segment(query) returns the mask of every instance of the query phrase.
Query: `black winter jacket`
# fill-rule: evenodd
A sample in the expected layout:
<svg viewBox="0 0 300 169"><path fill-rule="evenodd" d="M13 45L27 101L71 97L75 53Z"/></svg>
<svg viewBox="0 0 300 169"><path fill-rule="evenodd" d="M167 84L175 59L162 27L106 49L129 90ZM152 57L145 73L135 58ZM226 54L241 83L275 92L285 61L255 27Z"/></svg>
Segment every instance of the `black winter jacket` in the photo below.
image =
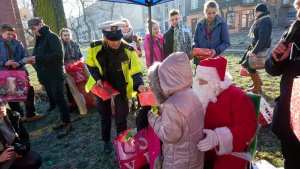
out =
<svg viewBox="0 0 300 169"><path fill-rule="evenodd" d="M266 48L270 48L271 42L272 25L272 21L271 21L270 17L266 17L259 22L254 29L254 38L252 39L253 53L256 54ZM261 16L261 17L266 15L267 13Z"/></svg>
<svg viewBox="0 0 300 169"><path fill-rule="evenodd" d="M299 59L292 60L288 58L286 60L279 62L275 61L271 55L268 59L265 64L265 69L267 73L273 76L281 76L280 87L280 96L276 100L276 105L274 109L273 115L272 130L281 140L286 140L291 138L295 136L290 126L290 105L291 95L294 78L300 76L300 51L295 46L292 50L293 56L292 58L299 58ZM300 33L299 29L294 37L297 37L292 40L296 45L300 47L300 39L299 41Z"/></svg>
<svg viewBox="0 0 300 169"><path fill-rule="evenodd" d="M37 37L36 42L34 49L33 54L36 58L36 69L38 78L41 83L45 82L45 80L62 80L64 77L64 69L63 64L64 56L63 47L60 39L56 34L51 31L50 30L48 26L43 26L38 32L42 35Z"/></svg>

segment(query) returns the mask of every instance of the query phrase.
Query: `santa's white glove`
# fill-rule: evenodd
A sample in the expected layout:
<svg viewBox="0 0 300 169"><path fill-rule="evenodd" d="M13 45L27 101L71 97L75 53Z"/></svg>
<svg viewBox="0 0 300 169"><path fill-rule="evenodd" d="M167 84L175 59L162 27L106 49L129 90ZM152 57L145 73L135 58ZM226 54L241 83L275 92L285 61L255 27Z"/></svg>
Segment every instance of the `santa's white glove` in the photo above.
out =
<svg viewBox="0 0 300 169"><path fill-rule="evenodd" d="M203 139L198 142L197 146L200 151L207 151L212 149L218 145L218 138L215 131L210 129L203 129L203 133L207 134L205 135L207 136Z"/></svg>

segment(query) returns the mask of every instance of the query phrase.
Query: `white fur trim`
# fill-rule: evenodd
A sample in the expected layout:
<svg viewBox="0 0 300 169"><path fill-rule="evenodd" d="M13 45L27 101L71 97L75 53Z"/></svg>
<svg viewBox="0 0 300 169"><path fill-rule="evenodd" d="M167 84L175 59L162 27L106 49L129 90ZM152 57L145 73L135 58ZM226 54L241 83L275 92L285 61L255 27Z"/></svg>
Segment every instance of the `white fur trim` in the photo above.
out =
<svg viewBox="0 0 300 169"><path fill-rule="evenodd" d="M214 130L216 133L218 138L219 144L219 148L217 149L216 147L216 154L220 156L222 155L229 154L232 152L233 148L233 137L231 132L229 128L227 127L220 127L222 128L217 128Z"/></svg>
<svg viewBox="0 0 300 169"><path fill-rule="evenodd" d="M230 72L226 72L225 76L224 81L221 81L220 83L220 87L222 91L227 89L232 83L232 76L228 73Z"/></svg>
<svg viewBox="0 0 300 169"><path fill-rule="evenodd" d="M196 71L196 79L202 79L207 81L212 78L217 78L220 82L220 80L219 76L215 67L210 67L202 66L198 65Z"/></svg>

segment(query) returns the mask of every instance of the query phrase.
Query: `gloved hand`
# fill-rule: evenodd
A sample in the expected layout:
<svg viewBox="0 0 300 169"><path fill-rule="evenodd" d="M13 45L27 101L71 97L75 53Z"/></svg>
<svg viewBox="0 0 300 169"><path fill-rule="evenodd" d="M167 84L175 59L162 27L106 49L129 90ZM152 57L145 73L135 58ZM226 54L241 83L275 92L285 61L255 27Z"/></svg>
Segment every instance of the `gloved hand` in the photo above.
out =
<svg viewBox="0 0 300 169"><path fill-rule="evenodd" d="M218 145L218 138L215 131L210 129L203 129L203 133L207 134L205 135L207 136L203 139L198 142L197 146L200 151L206 151L210 150Z"/></svg>

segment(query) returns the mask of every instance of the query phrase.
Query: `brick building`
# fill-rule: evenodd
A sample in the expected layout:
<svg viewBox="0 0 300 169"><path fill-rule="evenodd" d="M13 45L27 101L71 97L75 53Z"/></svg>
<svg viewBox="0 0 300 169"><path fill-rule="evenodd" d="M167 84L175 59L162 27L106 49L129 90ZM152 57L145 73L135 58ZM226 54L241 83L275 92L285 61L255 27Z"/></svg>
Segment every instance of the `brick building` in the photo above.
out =
<svg viewBox="0 0 300 169"><path fill-rule="evenodd" d="M25 40L23 28L18 7L17 0L0 0L0 24L4 23L8 23L12 25L16 28L16 31L19 41L20 39L26 48L26 42Z"/></svg>
<svg viewBox="0 0 300 169"><path fill-rule="evenodd" d="M287 16L293 10L293 0L220 0L219 6L222 10L222 15L224 19L227 23L229 28L229 32L232 33L238 32L242 30L249 30L254 21L254 12L255 8L258 3L265 3L268 5L270 12L270 16L273 22L274 27L284 27L290 25ZM204 17L203 10L203 5L207 0L187 0L185 5L186 9L186 23L191 29L193 34L198 22Z"/></svg>

